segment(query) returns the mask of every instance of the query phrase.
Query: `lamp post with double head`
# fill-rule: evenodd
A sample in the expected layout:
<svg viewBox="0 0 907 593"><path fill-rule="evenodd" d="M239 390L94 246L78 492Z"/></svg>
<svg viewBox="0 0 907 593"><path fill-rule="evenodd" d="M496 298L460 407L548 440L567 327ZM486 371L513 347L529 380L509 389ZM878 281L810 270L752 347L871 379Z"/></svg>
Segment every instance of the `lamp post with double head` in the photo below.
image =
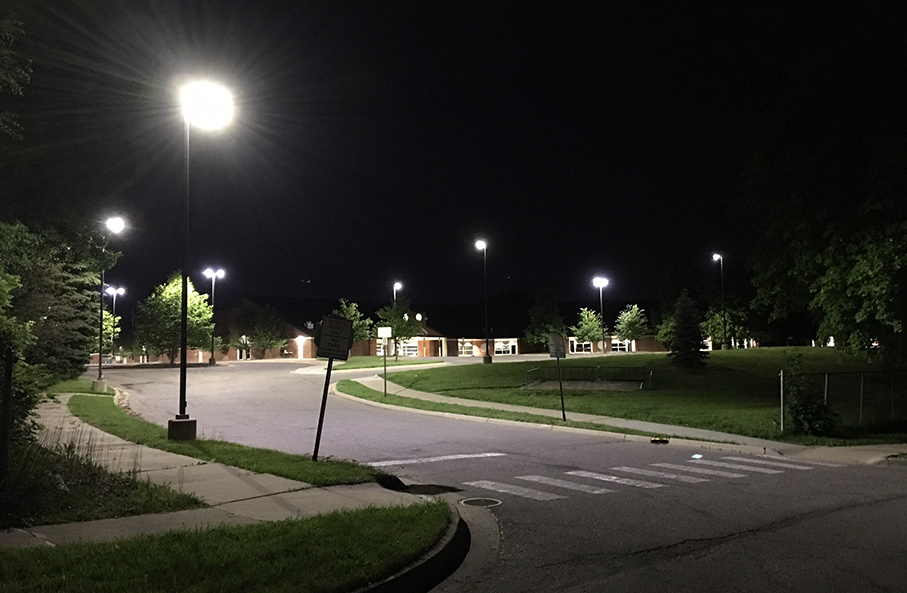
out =
<svg viewBox="0 0 907 593"><path fill-rule="evenodd" d="M106 293L112 297L112 313L113 323L116 324L116 299L118 295L120 296L125 294L125 288L121 287L108 286L105 290ZM115 336L115 331L111 338L112 350L112 356L115 356L115 348L114 344Z"/></svg>
<svg viewBox="0 0 907 593"><path fill-rule="evenodd" d="M602 353L605 349L605 328L603 312L603 300L602 289L609 285L609 280L604 277L593 277L593 286L599 289L600 303L600 315L601 337L602 337L601 344Z"/></svg>
<svg viewBox="0 0 907 593"><path fill-rule="evenodd" d="M206 277L211 279L211 301L212 313L213 315L215 286L216 279L222 279L225 275L225 271L222 269L213 270L212 268L206 268L203 273ZM211 357L209 360L209 365L215 365L216 363L214 346L215 342L214 326L212 324L211 341Z"/></svg>
<svg viewBox="0 0 907 593"><path fill-rule="evenodd" d="M179 413L168 424L168 437L172 440L194 440L196 435L196 423L186 414L186 378L188 346L188 287L189 253L189 204L190 188L189 184L190 130L193 126L204 131L214 131L227 125L232 119L234 110L232 96L226 88L216 83L204 80L189 83L181 87L179 97L184 121L185 139L184 206L185 210L184 223L184 254L182 271L180 372L179 383Z"/></svg>
<svg viewBox="0 0 907 593"><path fill-rule="evenodd" d="M103 353L103 321L104 303L105 285L104 276L105 272L104 267L106 265L102 260L100 275L99 300L99 317L98 360L98 372L97 379L93 384L93 391L106 392L106 383L103 379L103 365L102 361ZM105 227L110 233L117 234L121 233L125 227L125 220L118 216L109 218L105 222ZM106 249L106 239L103 247L102 245L102 256Z"/></svg>

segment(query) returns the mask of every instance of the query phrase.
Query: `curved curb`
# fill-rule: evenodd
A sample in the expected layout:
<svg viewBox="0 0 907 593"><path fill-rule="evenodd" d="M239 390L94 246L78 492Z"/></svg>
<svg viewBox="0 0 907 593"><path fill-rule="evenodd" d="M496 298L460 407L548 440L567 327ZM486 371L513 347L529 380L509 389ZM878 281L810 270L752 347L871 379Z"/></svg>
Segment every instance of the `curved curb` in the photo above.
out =
<svg viewBox="0 0 907 593"><path fill-rule="evenodd" d="M454 505L448 503L451 519L447 529L440 539L420 558L397 573L375 584L355 590L355 593L386 593L404 591L416 593L429 591L447 578L458 568L469 551L471 539L469 528Z"/></svg>

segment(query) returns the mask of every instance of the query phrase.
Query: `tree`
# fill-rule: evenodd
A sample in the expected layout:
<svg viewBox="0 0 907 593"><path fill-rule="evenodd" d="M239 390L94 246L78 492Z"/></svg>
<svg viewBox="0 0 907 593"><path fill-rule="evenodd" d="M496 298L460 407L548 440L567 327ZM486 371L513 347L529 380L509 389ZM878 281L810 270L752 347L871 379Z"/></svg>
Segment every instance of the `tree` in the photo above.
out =
<svg viewBox="0 0 907 593"><path fill-rule="evenodd" d="M283 330L284 322L279 312L271 304L266 304L257 314L248 337L253 349L258 351L259 356L263 358L266 351L284 346L287 340Z"/></svg>
<svg viewBox="0 0 907 593"><path fill-rule="evenodd" d="M333 310L333 314L351 321L353 329L353 342L371 339L373 333L372 329L373 321L368 318L364 318L360 312L356 303L350 302L343 298L339 300L339 308Z"/></svg>
<svg viewBox="0 0 907 593"><path fill-rule="evenodd" d="M21 95L23 91L23 85L29 83L31 71L30 62L21 58L13 49L13 45L17 38L24 33L21 22L7 15L0 17L0 93L4 94ZM0 132L11 138L21 138L21 129L16 120L16 115L8 111L0 111Z"/></svg>
<svg viewBox="0 0 907 593"><path fill-rule="evenodd" d="M604 348L604 337L607 331L606 327L603 323L602 318L599 312L586 308L581 308L577 325L569 328L574 337L581 342L595 342L602 341L602 348Z"/></svg>
<svg viewBox="0 0 907 593"><path fill-rule="evenodd" d="M528 312L529 318L529 324L524 331L524 336L531 344L547 345L550 334L564 335L567 331L558 307L552 296L547 293L536 293L535 302Z"/></svg>
<svg viewBox="0 0 907 593"><path fill-rule="evenodd" d="M649 331L648 321L644 310L637 305L629 305L619 314L615 324L615 332L620 340L636 340L647 334Z"/></svg>
<svg viewBox="0 0 907 593"><path fill-rule="evenodd" d="M734 307L724 310L717 308L710 308L702 325L702 330L706 336L710 337L713 344L734 344L752 336L748 326L748 316L746 310ZM725 337L725 323L727 334Z"/></svg>
<svg viewBox="0 0 907 593"><path fill-rule="evenodd" d="M410 306L407 299L400 298L390 305L383 307L376 312L376 314L380 321L378 325L391 327L393 338L395 359L398 359L399 353L399 343L421 334L423 330L421 324L410 311Z"/></svg>
<svg viewBox="0 0 907 593"><path fill-rule="evenodd" d="M762 242L753 258L755 306L775 323L811 314L814 319L813 333L822 341L834 335L836 345L853 352L868 352L867 347L877 339L880 353L892 362L907 360L907 301L903 292L907 282L907 225L907 155L902 138L907 137L907 118L902 107L907 99L904 60L907 44L895 18L872 29L854 28L853 37L837 45L839 50L810 55L810 62L800 62L795 84L772 122L767 125L748 165L745 195L750 217L760 222Z"/></svg>
<svg viewBox="0 0 907 593"><path fill-rule="evenodd" d="M709 352L703 350L704 344L704 337L701 327L702 320L695 302L685 289L675 302L673 313L670 319L665 321L659 331L658 339L663 342L668 349L675 362L686 367L702 367Z"/></svg>
<svg viewBox="0 0 907 593"><path fill-rule="evenodd" d="M174 362L181 347L181 292L182 274L177 270L165 284L159 285L147 299L138 303L135 318L135 329L137 345L144 345L153 353L167 355L170 363ZM188 283L187 316L187 348L204 348L210 346L210 338L214 325L212 321L213 309L207 301L207 295L200 295L195 289L190 279L186 279Z"/></svg>
<svg viewBox="0 0 907 593"><path fill-rule="evenodd" d="M103 313L103 354L114 353L116 341L121 333L120 323L121 321L121 316L115 316L110 312L105 309Z"/></svg>

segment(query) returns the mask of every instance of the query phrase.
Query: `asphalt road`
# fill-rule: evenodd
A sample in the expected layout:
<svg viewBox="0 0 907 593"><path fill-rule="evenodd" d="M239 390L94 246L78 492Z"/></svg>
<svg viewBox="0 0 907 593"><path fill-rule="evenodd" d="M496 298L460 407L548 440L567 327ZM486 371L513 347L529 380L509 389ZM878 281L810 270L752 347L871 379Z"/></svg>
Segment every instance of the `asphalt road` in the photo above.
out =
<svg viewBox="0 0 907 593"><path fill-rule="evenodd" d="M320 454L376 464L431 493L443 493L458 500L484 498L504 534L500 560L465 584L438 586L444 592L605 591L907 591L907 467L824 465L718 451L628 442L598 434L555 431L529 426L474 421L381 408L334 396L328 402ZM188 369L188 413L198 420L200 435L297 453L311 454L325 377L322 364L281 361ZM144 418L165 425L178 408L177 370L107 370L107 379L130 392L130 405ZM370 371L335 372L332 381L375 372Z"/></svg>

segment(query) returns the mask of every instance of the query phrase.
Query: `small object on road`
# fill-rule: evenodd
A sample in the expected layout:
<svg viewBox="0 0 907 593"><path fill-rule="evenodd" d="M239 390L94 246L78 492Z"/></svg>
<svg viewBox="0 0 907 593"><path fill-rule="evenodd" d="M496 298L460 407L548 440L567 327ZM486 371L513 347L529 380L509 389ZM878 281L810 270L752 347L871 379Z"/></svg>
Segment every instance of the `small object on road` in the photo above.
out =
<svg viewBox="0 0 907 593"><path fill-rule="evenodd" d="M669 439L665 437L655 437L651 438L651 443L654 444L667 444L669 443Z"/></svg>
<svg viewBox="0 0 907 593"><path fill-rule="evenodd" d="M698 459L702 458L702 455L700 454L695 454L691 457L694 459Z"/></svg>

